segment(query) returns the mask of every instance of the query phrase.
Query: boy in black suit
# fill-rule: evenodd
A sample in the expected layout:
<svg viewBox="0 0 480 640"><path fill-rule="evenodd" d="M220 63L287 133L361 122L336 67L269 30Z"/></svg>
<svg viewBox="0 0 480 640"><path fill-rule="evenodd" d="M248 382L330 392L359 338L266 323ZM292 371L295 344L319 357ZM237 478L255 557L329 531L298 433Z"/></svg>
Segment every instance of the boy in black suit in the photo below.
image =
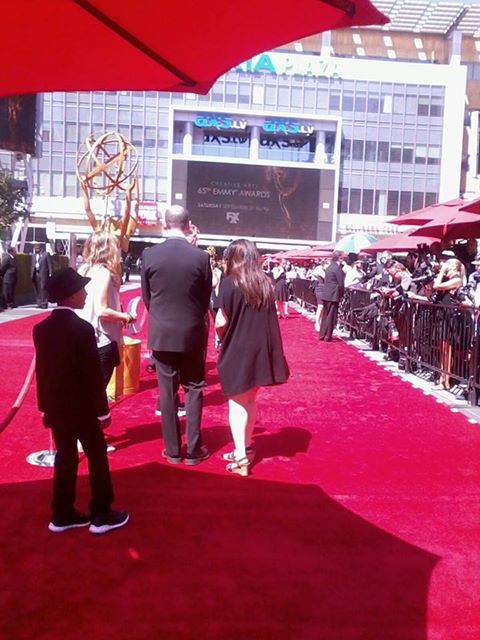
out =
<svg viewBox="0 0 480 640"><path fill-rule="evenodd" d="M125 525L129 517L126 511L112 511L113 493L103 431L110 421L110 414L104 387L93 327L89 323L78 317L74 310L83 308L86 297L84 288L90 279L81 276L71 267L54 272L48 284L49 301L59 303L49 317L42 321L33 328L33 336L36 352L36 374L38 407L43 414L43 423L52 430L56 448L53 485L52 517L48 527L50 531L59 532L78 527L90 526L90 532L100 534ZM77 439L81 443L88 461L91 491L90 514L82 514L74 508L78 460Z"/></svg>

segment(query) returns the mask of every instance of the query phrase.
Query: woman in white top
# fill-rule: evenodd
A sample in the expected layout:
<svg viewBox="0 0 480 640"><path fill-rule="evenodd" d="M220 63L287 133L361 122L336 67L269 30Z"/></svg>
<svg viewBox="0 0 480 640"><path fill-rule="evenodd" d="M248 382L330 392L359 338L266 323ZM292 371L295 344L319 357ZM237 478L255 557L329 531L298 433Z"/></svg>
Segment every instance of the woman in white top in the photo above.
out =
<svg viewBox="0 0 480 640"><path fill-rule="evenodd" d="M84 262L78 271L81 275L92 278L86 287L87 297L84 308L78 314L94 327L99 352L105 386L107 386L115 367L120 363L119 346L123 341L121 328L136 318L122 311L121 306L119 292L121 281L119 247L118 241L114 235L106 231L99 231L93 233L85 243L83 252Z"/></svg>

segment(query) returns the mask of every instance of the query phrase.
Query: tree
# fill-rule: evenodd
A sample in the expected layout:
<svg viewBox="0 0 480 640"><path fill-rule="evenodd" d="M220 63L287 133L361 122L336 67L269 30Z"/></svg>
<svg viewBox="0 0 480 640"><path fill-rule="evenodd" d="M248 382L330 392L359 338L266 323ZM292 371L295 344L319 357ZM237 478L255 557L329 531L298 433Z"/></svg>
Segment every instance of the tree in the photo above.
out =
<svg viewBox="0 0 480 640"><path fill-rule="evenodd" d="M11 173L5 170L0 170L0 230L8 229L11 224L27 213L26 196L26 189L16 185Z"/></svg>

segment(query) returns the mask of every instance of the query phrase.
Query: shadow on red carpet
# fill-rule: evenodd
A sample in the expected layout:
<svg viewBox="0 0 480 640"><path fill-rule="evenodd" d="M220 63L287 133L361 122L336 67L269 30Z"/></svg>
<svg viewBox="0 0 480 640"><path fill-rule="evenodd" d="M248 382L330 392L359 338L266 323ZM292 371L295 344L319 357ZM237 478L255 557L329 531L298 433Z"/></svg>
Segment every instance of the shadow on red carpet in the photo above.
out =
<svg viewBox="0 0 480 640"><path fill-rule="evenodd" d="M11 533L3 542L0 552L4 561L1 609L10 613L3 620L2 638L21 640L61 638L80 640L90 637L112 640L120 638L151 639L229 638L327 640L425 640L427 588L436 557L381 530L339 505L317 487L259 480L253 485L238 478L214 476L155 464L114 472L114 485L123 505L136 505L126 528L98 538L83 528L56 535L47 531L45 517L51 482L40 481L2 486L0 501L4 529ZM87 503L87 484L84 476L80 482L80 505Z"/></svg>

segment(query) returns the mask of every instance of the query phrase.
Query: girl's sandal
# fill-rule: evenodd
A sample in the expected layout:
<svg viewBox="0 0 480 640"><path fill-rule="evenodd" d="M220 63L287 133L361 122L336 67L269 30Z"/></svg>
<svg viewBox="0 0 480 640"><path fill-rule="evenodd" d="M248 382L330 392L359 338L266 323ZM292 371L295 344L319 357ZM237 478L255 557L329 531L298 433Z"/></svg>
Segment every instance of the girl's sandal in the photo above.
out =
<svg viewBox="0 0 480 640"><path fill-rule="evenodd" d="M244 457L239 460L235 460L226 465L226 470L231 473L240 475L244 477L248 476L249 472L249 468L250 462L247 457Z"/></svg>

